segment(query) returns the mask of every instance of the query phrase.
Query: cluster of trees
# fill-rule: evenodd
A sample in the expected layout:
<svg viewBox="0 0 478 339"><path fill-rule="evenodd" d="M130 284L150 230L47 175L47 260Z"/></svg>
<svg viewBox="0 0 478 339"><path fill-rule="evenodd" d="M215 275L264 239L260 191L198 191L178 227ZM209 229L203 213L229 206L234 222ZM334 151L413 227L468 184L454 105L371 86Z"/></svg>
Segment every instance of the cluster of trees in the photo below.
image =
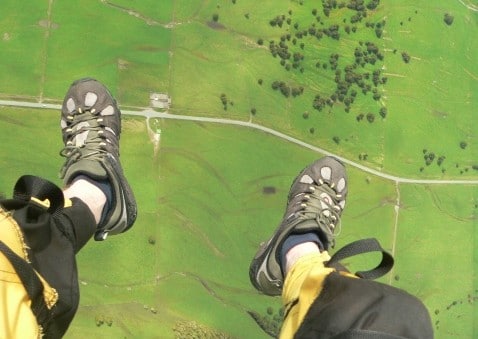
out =
<svg viewBox="0 0 478 339"><path fill-rule="evenodd" d="M295 20L290 9L286 14L276 15L269 22L272 27L282 28L284 32L278 40L269 40L269 50L272 56L280 59L279 63L288 71L297 70L303 73L306 65L311 57L307 54L306 43L313 43L312 38L321 39L327 37L333 40L340 40L343 31L348 34L356 33L359 25L374 30L376 39L381 39L386 22L383 18L377 22L369 20L363 23L369 15L369 11L374 11L381 2L377 0L322 0L322 15L317 8L312 9L311 13L314 19L307 24ZM381 66L384 59L384 54L378 46L371 41L359 41L354 51L353 61L347 65L340 65L341 56L337 53L331 53L328 60L315 60L315 65L317 69L329 70L334 72L335 88L332 93L317 93L312 102L312 107L320 112L338 105L343 106L346 113L350 112L360 92L364 95L369 95L375 101L381 101L381 87L387 83L387 77L382 74ZM301 95L305 89L301 86L295 87L288 86L285 81L276 81L272 82L272 88L282 93L285 97ZM355 119L359 122L365 119L370 123L374 122L377 117L386 118L388 114L387 108L382 105L377 112L365 112L357 114ZM338 24L331 13L335 10L344 10L344 8L354 12L344 16L343 24ZM263 39L258 39L257 44L264 45ZM308 131L312 134L316 131L312 126ZM410 56L405 53L406 62L410 61ZM340 140L337 136L333 141L338 144ZM304 119L309 118L309 113L303 115Z"/></svg>
<svg viewBox="0 0 478 339"><path fill-rule="evenodd" d="M265 333L269 335L274 338L278 338L282 324L283 320L284 313L284 309L280 308L276 313L272 307L268 307L265 314L261 314L255 311L248 311L248 313Z"/></svg>
<svg viewBox="0 0 478 339"><path fill-rule="evenodd" d="M308 35L312 35L320 40L324 35L336 40L340 38L338 25L332 25L327 28L317 29L313 25L307 29L297 31L293 36L289 33L282 35L279 42L272 40L269 43L269 49L272 56L280 58L280 64L288 71L292 69L290 68L299 69L302 73L304 69L301 64L304 59L304 55L300 52L291 52L289 44L290 41L294 46L298 45L302 51L305 47L305 43L302 42L298 44L298 39L302 39ZM263 38L259 38L257 42L259 46L264 44Z"/></svg>
<svg viewBox="0 0 478 339"><path fill-rule="evenodd" d="M424 155L423 157L427 166L431 165L435 159L436 157L437 159L437 165L440 166L441 166L446 157L445 156L441 156L437 158L434 152L430 151L426 150L428 149L423 149L423 153Z"/></svg>
<svg viewBox="0 0 478 339"><path fill-rule="evenodd" d="M113 321L110 317L106 317L102 315L98 315L96 316L95 317L95 323L97 327L99 327L105 324L110 327L112 326L113 322Z"/></svg>
<svg viewBox="0 0 478 339"><path fill-rule="evenodd" d="M360 22L363 18L367 17L367 10L371 11L376 9L380 2L380 0L371 0L366 5L364 0L349 0L347 4L345 1L329 0L322 0L323 12L328 18L331 12L331 11L338 8L339 9L346 7L351 10L357 11L351 18L351 23Z"/></svg>
<svg viewBox="0 0 478 339"><path fill-rule="evenodd" d="M285 20L286 20L286 16L284 15L279 15L269 21L269 23L272 27L279 26L277 27L282 27ZM290 20L292 19L288 18L287 17L288 22L287 22L290 26L291 21Z"/></svg>
<svg viewBox="0 0 478 339"><path fill-rule="evenodd" d="M296 87L292 87L288 85L283 81L274 81L272 84L272 89L275 90L280 90L280 91L285 97L289 97L291 95L294 97L298 96L302 94L304 90L304 87L300 86Z"/></svg>
<svg viewBox="0 0 478 339"><path fill-rule="evenodd" d="M426 149L423 149L423 157L426 166L430 166L435 160L436 158L436 162L439 167L441 167L446 158L444 155L437 157L435 153ZM419 172L423 172L424 168L425 167L421 167ZM442 167L442 173L445 173L446 169Z"/></svg>
<svg viewBox="0 0 478 339"><path fill-rule="evenodd" d="M298 22L292 23L292 10L288 11L288 17L285 14L277 15L269 21L271 26L282 28L285 24L288 32L280 37L280 42L270 40L269 47L272 56L280 58L281 65L289 71L293 68L302 71L303 73L304 69L301 64L304 58L296 59L291 60L295 53L290 52L289 41L294 45L298 45L302 49L306 48L304 42L299 43L298 40L302 39L308 36L312 36L320 40L325 36L335 40L339 40L341 27L337 24L326 24L318 14L318 9L313 9L312 14L322 27L318 28L315 23L311 23L309 27L301 28ZM337 1L335 0L322 0L324 14L328 17L332 10L345 7L356 12L350 19L351 24L355 24L362 21L367 15L367 10L374 10L380 2L379 0L373 0L366 3L362 0ZM382 31L385 24L385 19L377 23L367 23L367 27L373 27L378 38L382 37ZM344 31L348 34L357 32L357 26L345 25ZM377 59L383 60L383 55L379 54L370 57L370 61L374 64ZM263 45L264 41L260 38L257 42L259 45ZM342 20L345 24L347 19ZM328 67L323 64L324 68Z"/></svg>
<svg viewBox="0 0 478 339"><path fill-rule="evenodd" d="M365 115L364 113L361 113L356 116L356 120L359 122L362 121L365 116L366 118L369 123L373 123L375 119L375 114L370 112Z"/></svg>
<svg viewBox="0 0 478 339"><path fill-rule="evenodd" d="M359 42L359 46L355 48L354 53L355 61L355 65L359 66L364 67L368 64L373 65L377 62L377 60L384 61L384 55L380 51L378 47L372 42L365 42L365 45L363 42Z"/></svg>
<svg viewBox="0 0 478 339"><path fill-rule="evenodd" d="M234 102L233 101L229 101L226 95L227 94L222 93L220 96L221 104L222 102L223 108L226 112L229 104L230 105L233 106L234 104Z"/></svg>
<svg viewBox="0 0 478 339"><path fill-rule="evenodd" d="M377 23L367 22L366 22L365 26L371 28L372 30L373 28L377 38L381 38L383 33L383 29L385 26L386 22L387 21L383 20Z"/></svg>
<svg viewBox="0 0 478 339"><path fill-rule="evenodd" d="M359 157L359 160L364 161L366 161L368 158L368 154L366 153L360 153L358 157Z"/></svg>
<svg viewBox="0 0 478 339"><path fill-rule="evenodd" d="M428 149L423 149L423 157L425 164L425 166L420 167L420 172L423 172L425 169L436 161L437 166L441 168L441 172L445 174L446 170L443 165L447 157L443 155L437 156L435 152L427 150ZM478 171L478 165L474 165L470 166L462 167L460 170L460 174L464 174L464 173L469 171L470 168ZM459 143L459 147L464 150L467 146L467 144L464 140ZM455 165L456 169L460 169L460 164L456 163Z"/></svg>
<svg viewBox="0 0 478 339"><path fill-rule="evenodd" d="M363 70L367 64L374 65L377 59L383 60L383 56L376 45L371 42L366 42L365 44L361 42L354 52L355 62L351 65L347 65L343 70L338 68L339 55L335 53L330 55L328 63L320 64L320 62L316 63L316 67L329 65L332 70L335 70L335 77L336 89L329 97L317 94L314 99L312 105L316 110L321 111L328 106L330 107L339 102L345 104L345 112L349 112L354 101L357 95L357 91L356 87L361 90L364 95L372 91L373 100L380 101L381 95L378 89L380 85L386 84L387 78L383 76L381 69L375 69L371 75L368 71ZM387 110L385 107L381 107L379 113L382 118L386 118ZM375 114L369 113L367 117L368 122L373 122L375 118ZM357 116L357 121L362 121L364 114Z"/></svg>

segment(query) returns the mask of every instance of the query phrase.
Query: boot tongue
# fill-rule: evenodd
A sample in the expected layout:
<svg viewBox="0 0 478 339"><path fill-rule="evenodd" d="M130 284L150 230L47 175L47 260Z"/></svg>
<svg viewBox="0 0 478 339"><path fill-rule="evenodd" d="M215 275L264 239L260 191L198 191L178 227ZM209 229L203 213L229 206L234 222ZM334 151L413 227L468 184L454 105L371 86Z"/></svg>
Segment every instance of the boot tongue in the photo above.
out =
<svg viewBox="0 0 478 339"><path fill-rule="evenodd" d="M70 166L67 171L65 175L64 180L65 184L70 184L73 180L73 179L79 175L85 175L94 180L105 180L109 178L106 171L103 167L99 161L95 160L82 159L75 163Z"/></svg>

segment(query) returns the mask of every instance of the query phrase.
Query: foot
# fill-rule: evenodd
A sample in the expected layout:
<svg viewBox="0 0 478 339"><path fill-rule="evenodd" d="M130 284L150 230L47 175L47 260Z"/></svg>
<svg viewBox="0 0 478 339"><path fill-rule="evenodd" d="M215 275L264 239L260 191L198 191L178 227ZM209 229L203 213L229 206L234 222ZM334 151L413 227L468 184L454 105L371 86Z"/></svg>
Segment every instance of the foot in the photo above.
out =
<svg viewBox="0 0 478 339"><path fill-rule="evenodd" d="M335 158L331 157L325 157L316 161L304 169L293 182L288 197L288 203L282 222L268 242L261 244L250 266L250 280L256 289L268 295L280 295L282 290L284 275L281 268L280 257L282 245L287 237L291 234L317 233L325 249L335 245L335 238L340 230L340 217L345 206L345 201L347 193L347 179L344 165Z"/></svg>
<svg viewBox="0 0 478 339"><path fill-rule="evenodd" d="M137 207L134 195L123 173L119 157L119 142L121 130L121 113L114 98L105 86L93 79L87 78L75 81L70 87L63 102L61 117L61 125L64 147L60 154L67 158L59 174L67 187L79 175L84 175L95 181L108 181L111 185L113 194L108 212L102 219L98 226L95 236L95 240L105 240L108 234L118 234L127 230L134 224L137 214Z"/></svg>

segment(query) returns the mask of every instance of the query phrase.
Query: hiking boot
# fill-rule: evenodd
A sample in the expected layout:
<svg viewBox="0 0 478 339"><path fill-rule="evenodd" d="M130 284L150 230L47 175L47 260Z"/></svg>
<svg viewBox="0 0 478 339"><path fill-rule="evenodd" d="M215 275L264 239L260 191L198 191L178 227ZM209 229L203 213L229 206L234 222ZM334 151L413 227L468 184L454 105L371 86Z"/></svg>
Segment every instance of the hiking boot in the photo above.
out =
<svg viewBox="0 0 478 339"><path fill-rule="evenodd" d="M249 275L252 283L256 289L268 295L281 295L284 278L280 260L282 246L287 237L292 234L316 233L325 248L334 247L336 235L340 232L340 217L345 206L345 201L347 193L347 179L344 165L335 158L331 157L325 157L316 161L304 169L293 182L288 195L288 201L283 220L269 241L261 244L250 266Z"/></svg>
<svg viewBox="0 0 478 339"><path fill-rule="evenodd" d="M116 101L106 87L95 79L86 78L75 81L70 87L64 99L61 114L61 125L63 140L65 146L60 153L66 160L61 170L60 176L63 180L65 185L69 185L79 175L84 175L95 181L108 181L111 186L112 194L109 211L102 218L95 234L95 240L105 240L108 234L119 234L129 229L135 221L137 214L137 207L134 195L123 173L119 157L119 142L121 130L121 113L117 105Z"/></svg>

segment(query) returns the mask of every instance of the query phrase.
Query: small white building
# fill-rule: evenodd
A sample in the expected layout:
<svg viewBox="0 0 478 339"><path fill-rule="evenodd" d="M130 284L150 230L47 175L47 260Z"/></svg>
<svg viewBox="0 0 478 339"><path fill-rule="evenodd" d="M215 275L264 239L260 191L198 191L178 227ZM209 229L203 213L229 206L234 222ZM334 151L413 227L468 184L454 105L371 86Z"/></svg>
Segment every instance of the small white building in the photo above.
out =
<svg viewBox="0 0 478 339"><path fill-rule="evenodd" d="M152 93L151 92L150 97L151 106L156 108L167 109L171 106L171 99L169 95L162 93Z"/></svg>

